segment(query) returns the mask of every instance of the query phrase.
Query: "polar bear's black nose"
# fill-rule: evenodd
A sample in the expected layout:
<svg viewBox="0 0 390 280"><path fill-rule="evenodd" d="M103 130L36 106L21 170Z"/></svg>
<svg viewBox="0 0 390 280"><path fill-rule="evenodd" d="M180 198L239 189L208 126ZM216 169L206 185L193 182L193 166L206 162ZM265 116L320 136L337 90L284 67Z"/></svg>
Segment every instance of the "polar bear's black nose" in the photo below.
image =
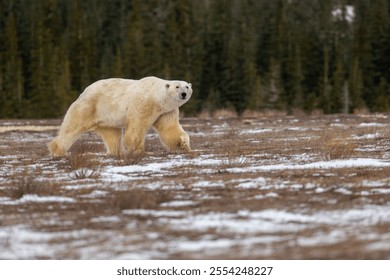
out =
<svg viewBox="0 0 390 280"><path fill-rule="evenodd" d="M182 99L185 99L187 95L187 93L183 92L181 94Z"/></svg>

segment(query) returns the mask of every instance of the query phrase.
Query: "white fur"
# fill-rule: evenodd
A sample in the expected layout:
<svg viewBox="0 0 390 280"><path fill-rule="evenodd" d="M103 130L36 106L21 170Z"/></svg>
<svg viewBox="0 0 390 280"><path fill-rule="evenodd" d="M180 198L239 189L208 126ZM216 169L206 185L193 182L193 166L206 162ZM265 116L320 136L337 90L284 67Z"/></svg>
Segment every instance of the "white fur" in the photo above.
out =
<svg viewBox="0 0 390 280"><path fill-rule="evenodd" d="M156 130L164 147L170 151L179 150L190 151L188 134L183 129L179 123L179 107L189 100L192 94L192 85L184 81L172 81L151 77L147 77L140 80L118 79L108 79L98 81L88 86L75 102L70 107L65 116L58 135L48 145L52 156L64 156L68 150L81 134L91 129L101 136L109 154L118 155L124 152L143 152L145 135L151 126ZM124 127L124 133L121 132Z"/></svg>

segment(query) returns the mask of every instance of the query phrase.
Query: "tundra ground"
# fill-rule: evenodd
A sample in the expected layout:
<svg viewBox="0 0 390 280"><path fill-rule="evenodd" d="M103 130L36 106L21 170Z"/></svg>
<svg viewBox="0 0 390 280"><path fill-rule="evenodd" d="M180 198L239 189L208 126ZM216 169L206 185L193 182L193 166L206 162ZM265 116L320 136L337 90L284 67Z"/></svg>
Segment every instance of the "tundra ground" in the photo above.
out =
<svg viewBox="0 0 390 280"><path fill-rule="evenodd" d="M156 134L150 130L146 140L146 152L142 156L114 158L106 155L102 141L94 133L86 133L71 149L67 158L50 158L46 145L55 135L61 120L0 120L0 259L390 259L390 119L388 114L366 115L294 116L265 115L254 118L185 118L180 121L190 136L194 154L175 154L166 152L160 144Z"/></svg>

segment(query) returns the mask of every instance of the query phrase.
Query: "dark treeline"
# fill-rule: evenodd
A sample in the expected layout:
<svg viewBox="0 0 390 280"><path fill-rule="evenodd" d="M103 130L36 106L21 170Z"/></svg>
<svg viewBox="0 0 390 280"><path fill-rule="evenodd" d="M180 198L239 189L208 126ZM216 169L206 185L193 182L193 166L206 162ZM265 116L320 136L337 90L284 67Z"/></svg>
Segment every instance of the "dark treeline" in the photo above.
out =
<svg viewBox="0 0 390 280"><path fill-rule="evenodd" d="M193 84L194 92L193 99L182 108L188 114L225 108L233 109L237 111L274 109L288 112L320 110L325 113L345 113L360 109L367 109L371 111L390 111L390 0L172 0L83 0L0 0L0 118L48 118L61 116L87 85L99 79L111 77L137 78L152 75L167 79L187 80Z"/></svg>

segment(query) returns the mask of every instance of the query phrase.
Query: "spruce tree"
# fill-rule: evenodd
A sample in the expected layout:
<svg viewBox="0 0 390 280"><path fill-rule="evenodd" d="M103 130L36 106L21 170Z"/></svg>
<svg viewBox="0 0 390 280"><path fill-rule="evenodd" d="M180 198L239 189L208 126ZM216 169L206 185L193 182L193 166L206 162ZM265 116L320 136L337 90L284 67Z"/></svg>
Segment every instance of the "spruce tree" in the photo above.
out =
<svg viewBox="0 0 390 280"><path fill-rule="evenodd" d="M21 54L20 53L18 43L18 36L16 28L15 18L13 12L11 12L5 22L5 31L3 39L3 46L1 52L1 66L0 64L2 74L1 79L1 98L0 96L1 103L1 114L4 118L9 115L17 117L21 117L23 113L24 91L24 80L23 75Z"/></svg>

